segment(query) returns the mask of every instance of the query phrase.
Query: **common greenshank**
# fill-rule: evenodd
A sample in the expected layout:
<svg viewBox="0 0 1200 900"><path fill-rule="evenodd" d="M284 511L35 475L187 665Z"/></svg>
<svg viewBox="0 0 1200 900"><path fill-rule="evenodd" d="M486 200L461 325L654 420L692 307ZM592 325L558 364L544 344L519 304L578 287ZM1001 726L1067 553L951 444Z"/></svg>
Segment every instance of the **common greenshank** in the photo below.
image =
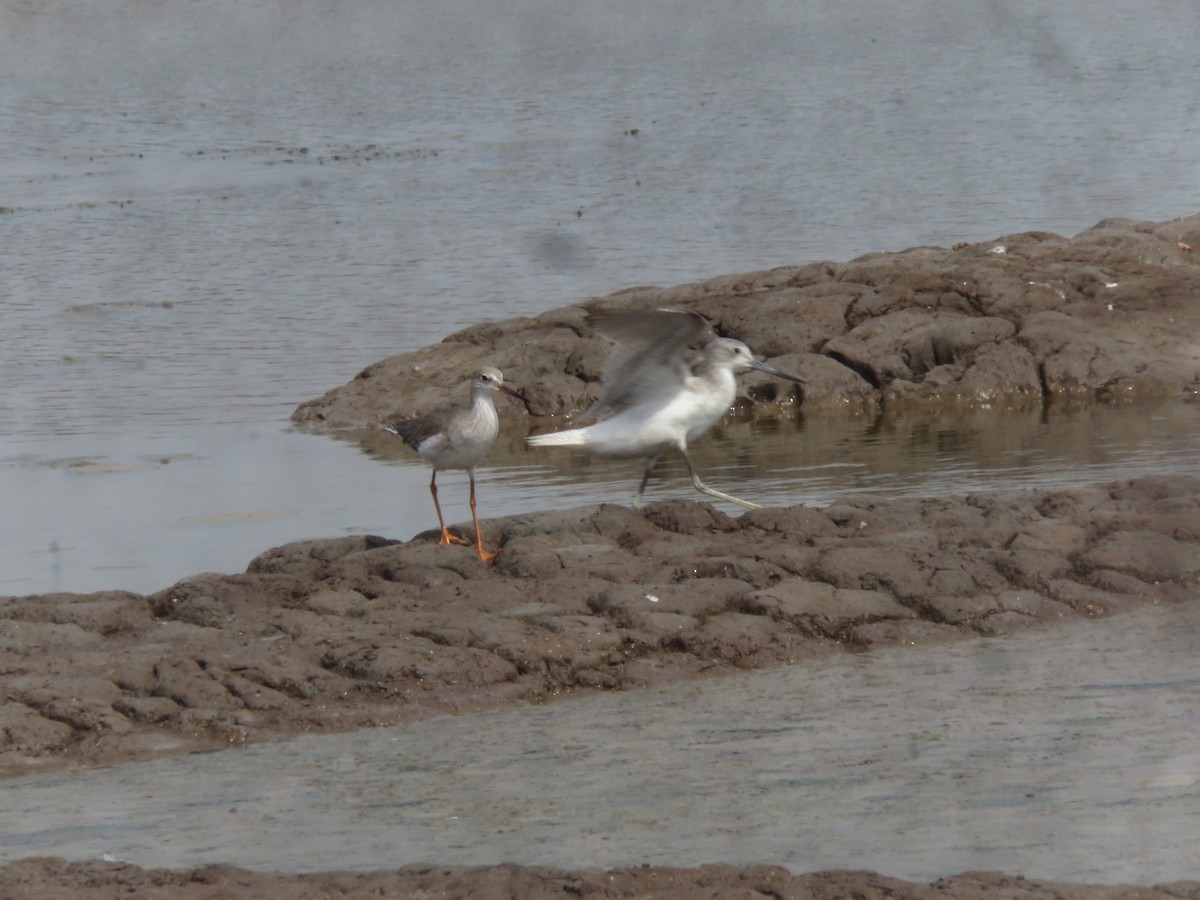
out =
<svg viewBox="0 0 1200 900"><path fill-rule="evenodd" d="M617 344L602 370L603 393L584 415L597 418L595 425L531 436L528 445L580 447L600 455L645 458L644 473L633 503L639 506L652 471L663 454L673 448L681 452L696 490L753 510L761 505L712 489L700 479L690 460L687 449L727 412L736 395L736 375L752 368L802 385L803 380L757 360L744 342L720 336L708 342L694 365L688 365L688 348L711 328L698 314L664 310L598 313L588 315L588 325Z"/></svg>

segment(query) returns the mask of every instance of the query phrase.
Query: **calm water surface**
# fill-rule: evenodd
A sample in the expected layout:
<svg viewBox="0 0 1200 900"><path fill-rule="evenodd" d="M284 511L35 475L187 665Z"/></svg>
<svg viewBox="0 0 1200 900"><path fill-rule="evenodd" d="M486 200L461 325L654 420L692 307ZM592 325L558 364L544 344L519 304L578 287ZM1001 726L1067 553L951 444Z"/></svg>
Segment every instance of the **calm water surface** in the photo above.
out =
<svg viewBox="0 0 1200 900"><path fill-rule="evenodd" d="M110 857L158 867L228 862L263 870L377 869L415 862L454 864L524 863L572 867L715 862L783 864L797 872L828 868L870 869L922 880L976 868L1099 883L1147 883L1197 877L1200 872L1200 752L1193 737L1200 714L1200 601L1180 607L1150 608L1104 622L1084 622L1006 639L970 641L940 648L899 648L682 686L591 697L546 705L80 772L32 776L1 783L0 862L38 853L78 858Z"/></svg>
<svg viewBox="0 0 1200 900"><path fill-rule="evenodd" d="M1031 227L1072 233L1110 215L1162 219L1195 212L1200 191L1198 94L1200 13L1165 3L1030 2L767 4L750 11L717 3L622 3L569 11L542 0L506 5L365 1L357 4L111 3L81 7L58 0L16 0L0 7L0 379L1 592L159 588L200 569L239 570L255 552L286 540L366 529L404 538L428 526L422 466L369 464L346 447L286 430L289 411L381 357L423 346L468 323L533 313L634 284L663 283L925 243L980 240ZM815 500L861 484L827 479L833 459L778 448L752 467L715 443L705 469L732 490L772 502ZM509 457L486 474L485 516L557 504L580 474L555 458ZM876 487L933 464L928 481L987 488L993 477L966 478L959 457L886 446L877 433ZM806 427L793 439L812 448L869 436L855 422ZM613 470L613 484L582 484L566 500L611 499L630 474ZM1165 466L1179 462L1139 444Z"/></svg>

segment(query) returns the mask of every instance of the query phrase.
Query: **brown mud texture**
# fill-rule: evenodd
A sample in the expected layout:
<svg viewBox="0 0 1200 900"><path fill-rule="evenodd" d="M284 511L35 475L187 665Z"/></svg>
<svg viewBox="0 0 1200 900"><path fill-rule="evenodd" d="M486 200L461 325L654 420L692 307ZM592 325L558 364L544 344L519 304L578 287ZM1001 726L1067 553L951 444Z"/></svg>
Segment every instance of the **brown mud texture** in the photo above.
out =
<svg viewBox="0 0 1200 900"><path fill-rule="evenodd" d="M501 416L511 432L556 426L556 419L585 409L597 395L602 364L611 346L586 328L588 311L669 308L700 312L720 335L740 339L777 367L805 379L800 388L754 372L742 377L738 405L743 411L770 416L799 405L805 415L919 407L1038 407L1058 401L1123 402L1200 390L1200 215L1161 223L1108 219L1070 239L1038 231L950 249L919 247L896 253L875 253L844 263L822 261L665 288L633 288L528 318L471 326L428 348L382 360L364 369L351 381L299 406L292 419L311 429L350 432L369 444L362 430L399 409L416 412L461 399L466 373L485 365L497 367L530 397L530 412Z"/></svg>
<svg viewBox="0 0 1200 900"><path fill-rule="evenodd" d="M641 900L890 900L1178 900L1200 897L1200 882L1172 882L1149 887L1064 884L987 872L970 872L922 884L861 871L832 871L796 875L781 867L710 865L693 868L649 867L569 871L547 867L492 866L486 867L449 867L413 865L383 872L286 875L253 872L229 866L211 866L187 871L149 870L121 863L73 862L35 857L0 868L0 896L8 900L58 900L62 898L115 898L132 896L149 900L212 900L247 897L298 900L321 898L471 898L475 900L554 900L570 898L637 898Z"/></svg>
<svg viewBox="0 0 1200 900"><path fill-rule="evenodd" d="M361 536L293 543L265 551L241 574L198 574L148 596L117 591L0 599L0 659L5 703L0 707L0 771L15 772L70 762L110 762L131 756L233 745L266 738L402 722L430 715L546 701L572 693L646 686L898 643L925 644L967 636L1004 634L1050 622L1104 616L1143 604L1195 600L1200 579L1200 478L1156 476L1083 489L872 501L858 497L822 508L762 509L733 518L703 502L668 499L637 510L609 504L484 520L484 539L503 552L487 565L469 547Z"/></svg>
<svg viewBox="0 0 1200 900"><path fill-rule="evenodd" d="M1195 602L1200 584L1200 479L1163 475L1077 489L974 494L955 498L839 501L825 508L764 509L732 517L706 503L673 500L636 509L601 505L484 520L484 540L502 554L488 566L465 547L364 536L302 542L264 551L240 574L197 574L149 596L117 591L0 598L0 774L119 760L526 703L557 702L574 693L633 688L903 643L936 649L940 641L1009 633L1062 620L1104 617L1147 603ZM1113 403L1200 393L1200 270L1189 247L1200 246L1200 216L1166 223L1107 221L1071 239L1035 232L952 249L925 248L753 273L667 289L637 288L530 319L474 326L431 348L376 363L347 384L297 408L296 421L372 440L369 426L402 407L416 411L457 398L463 370L493 364L529 393L532 413L502 417L515 439L591 402L607 347L585 327L589 309L666 307L693 310L807 382L799 392L747 376L738 402L744 413L769 416L799 406L807 416L919 405L1018 406L1073 401ZM455 868L412 866L379 874L269 875L220 866L173 873L119 864L30 859L0 867L0 897L101 896L307 896L1004 897L1197 897L1195 881L1149 888L1066 885L974 872L924 885L853 871L794 875L775 867L564 871L534 867Z"/></svg>

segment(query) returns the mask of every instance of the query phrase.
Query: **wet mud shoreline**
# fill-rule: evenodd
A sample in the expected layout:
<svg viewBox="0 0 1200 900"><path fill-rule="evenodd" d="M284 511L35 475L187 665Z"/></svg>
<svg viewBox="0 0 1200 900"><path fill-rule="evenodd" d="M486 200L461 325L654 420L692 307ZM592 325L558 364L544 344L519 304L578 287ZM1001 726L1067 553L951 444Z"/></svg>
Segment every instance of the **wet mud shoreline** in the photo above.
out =
<svg viewBox="0 0 1200 900"><path fill-rule="evenodd" d="M1166 474L1076 490L981 493L952 498L842 501L825 508L760 509L735 518L704 502L663 500L640 509L601 505L484 520L484 541L503 553L487 566L467 548L362 536L294 543L262 552L242 574L198 574L148 596L125 592L0 598L0 773L11 775L65 765L96 764L527 703L562 702L579 692L623 690L901 643L921 646L1050 626L1061 620L1112 616L1140 605L1196 602L1200 586L1200 480ZM294 418L309 427L362 436L400 404L419 410L451 400L458 383L440 373L494 364L529 393L535 417L504 420L509 430L557 427L556 419L591 402L605 349L582 326L588 308L691 308L808 383L800 394L746 377L739 402L747 414L768 416L797 404L806 416L911 404L996 406L1133 401L1200 391L1200 270L1190 249L1200 245L1200 216L1168 223L1106 222L1072 239L1034 233L956 249L927 248L724 278L697 285L628 291L526 320L475 326L428 350L380 361L343 386L299 407ZM135 889L148 896L315 896L334 892L551 897L571 895L778 896L1200 897L1198 882L1139 889L1050 884L1005 876L969 874L923 886L862 872L794 875L775 868L630 869L607 873L508 867L474 869L409 866L389 873L316 876L262 875L224 866L169 874L117 864L27 860L0 867L3 896L108 895Z"/></svg>
<svg viewBox="0 0 1200 900"><path fill-rule="evenodd" d="M1008 633L1068 619L1107 616L1144 604L1194 601L1200 573L1200 479L1162 476L1080 490L838 503L822 509L765 509L732 518L707 503L679 500L651 503L641 510L605 504L487 520L484 540L503 549L497 561L484 565L468 547L437 545L429 534L405 543L363 536L295 543L266 551L240 575L199 574L149 596L119 592L10 598L3 605L7 676L0 763L7 774L69 763L106 763L134 756L220 747L297 734L397 723L431 715L551 701L582 691L628 689L900 643L913 644Z"/></svg>
<svg viewBox="0 0 1200 900"><path fill-rule="evenodd" d="M775 866L736 867L718 864L688 869L664 867L565 870L548 867L461 867L412 865L385 872L288 875L257 873L230 866L212 866L189 871L149 870L120 863L90 862L72 863L48 859L29 859L0 868L0 887L11 900L47 900L52 897L105 897L128 896L206 900L228 897L320 898L325 897L473 897L547 900L570 897L615 898L641 897L680 900L687 898L784 898L788 900L829 900L852 897L861 900L926 900L1002 898L1009 900L1178 900L1200 896L1200 882L1174 882L1148 887L1067 884L987 872L965 873L923 884L861 871L838 871L796 874Z"/></svg>

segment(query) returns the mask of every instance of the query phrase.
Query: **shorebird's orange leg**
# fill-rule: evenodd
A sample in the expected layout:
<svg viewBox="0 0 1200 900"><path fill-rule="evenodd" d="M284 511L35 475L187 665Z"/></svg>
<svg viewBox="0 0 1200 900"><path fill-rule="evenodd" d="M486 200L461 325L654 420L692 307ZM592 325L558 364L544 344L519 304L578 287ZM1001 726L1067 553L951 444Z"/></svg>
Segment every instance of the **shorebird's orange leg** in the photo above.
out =
<svg viewBox="0 0 1200 900"><path fill-rule="evenodd" d="M494 552L490 552L484 549L482 542L476 509L475 484L473 469L469 471L470 486L469 501L475 528L476 540L476 552L482 561L487 562L498 556L499 551Z"/></svg>
<svg viewBox="0 0 1200 900"><path fill-rule="evenodd" d="M439 541L439 545L447 545L452 543L465 544L469 544L469 542L457 536L450 533L445 524L439 502L436 484L436 477L437 471L435 468L430 484L430 489L437 514L441 531L441 537Z"/></svg>

